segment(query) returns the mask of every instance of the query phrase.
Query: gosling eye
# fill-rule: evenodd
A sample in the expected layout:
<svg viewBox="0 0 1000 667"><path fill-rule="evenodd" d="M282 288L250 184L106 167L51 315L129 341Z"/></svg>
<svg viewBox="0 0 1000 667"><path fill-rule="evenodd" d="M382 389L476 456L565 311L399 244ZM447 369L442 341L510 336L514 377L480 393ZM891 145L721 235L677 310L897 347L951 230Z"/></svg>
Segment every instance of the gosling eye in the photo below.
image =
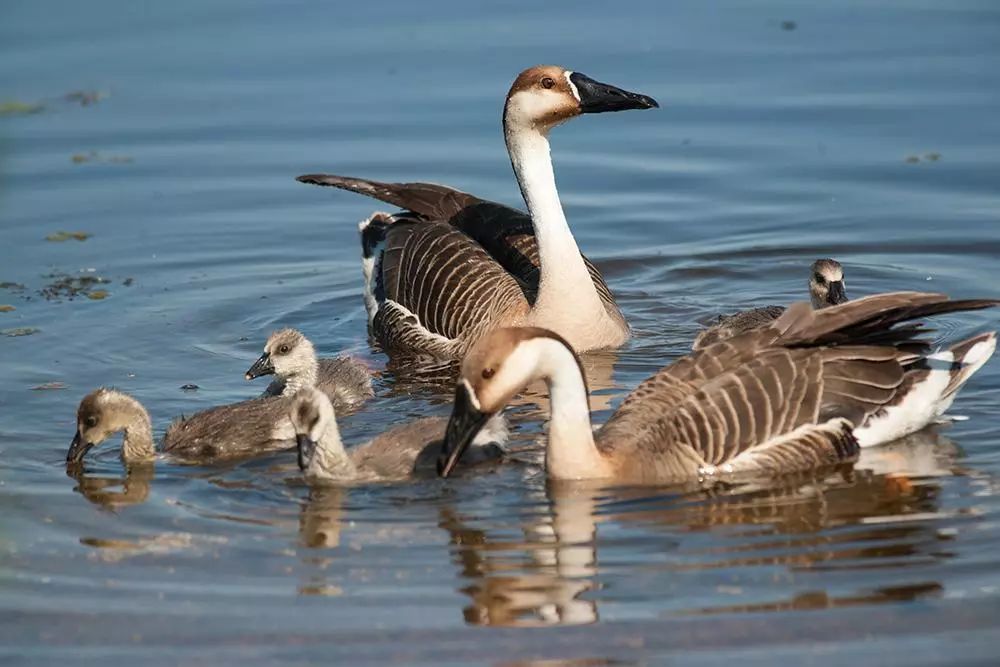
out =
<svg viewBox="0 0 1000 667"><path fill-rule="evenodd" d="M817 283L821 285L826 284L826 280L825 279L821 274L817 273L815 274L814 275L814 279Z"/></svg>
<svg viewBox="0 0 1000 667"><path fill-rule="evenodd" d="M546 89L550 89L555 86L555 82L553 78L545 76L541 81L541 86Z"/></svg>
<svg viewBox="0 0 1000 667"><path fill-rule="evenodd" d="M278 352L283 355L288 353L290 348L287 344L285 344L280 346Z"/></svg>
<svg viewBox="0 0 1000 667"><path fill-rule="evenodd" d="M495 374L495 369L491 367L488 367L483 369L481 374L483 379L488 379L492 378Z"/></svg>
<svg viewBox="0 0 1000 667"><path fill-rule="evenodd" d="M91 415L85 419L85 424L88 428L92 428L96 426L98 422L97 416Z"/></svg>

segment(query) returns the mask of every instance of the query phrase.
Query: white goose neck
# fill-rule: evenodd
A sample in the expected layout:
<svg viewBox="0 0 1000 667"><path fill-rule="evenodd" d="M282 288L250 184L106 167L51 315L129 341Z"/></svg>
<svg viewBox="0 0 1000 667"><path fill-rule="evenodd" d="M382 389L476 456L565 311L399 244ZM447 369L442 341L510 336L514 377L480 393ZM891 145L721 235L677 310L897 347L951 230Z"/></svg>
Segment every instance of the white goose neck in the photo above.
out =
<svg viewBox="0 0 1000 667"><path fill-rule="evenodd" d="M311 363L304 369L288 376L284 378L284 388L283 395L288 396L293 396L304 389L315 387L318 376L318 363L314 357Z"/></svg>
<svg viewBox="0 0 1000 667"><path fill-rule="evenodd" d="M548 139L544 133L532 127L511 126L505 121L505 137L512 165L531 218L538 245L541 268L539 290L535 307L540 313L551 313L553 320L558 321L562 312L571 308L576 313L603 315L604 309L565 217L556 185ZM552 326L544 321L537 324Z"/></svg>
<svg viewBox="0 0 1000 667"><path fill-rule="evenodd" d="M609 475L608 465L595 445L590 417L587 387L580 367L574 355L563 343L551 338L538 338L528 343L536 347L536 376L544 379L549 389L551 408L546 456L546 468L549 476L556 479L581 479L605 477Z"/></svg>
<svg viewBox="0 0 1000 667"><path fill-rule="evenodd" d="M330 480L347 480L355 478L357 474L356 466L348 455L343 445L338 426L335 418L330 418L325 429L316 446L306 472L308 477Z"/></svg>

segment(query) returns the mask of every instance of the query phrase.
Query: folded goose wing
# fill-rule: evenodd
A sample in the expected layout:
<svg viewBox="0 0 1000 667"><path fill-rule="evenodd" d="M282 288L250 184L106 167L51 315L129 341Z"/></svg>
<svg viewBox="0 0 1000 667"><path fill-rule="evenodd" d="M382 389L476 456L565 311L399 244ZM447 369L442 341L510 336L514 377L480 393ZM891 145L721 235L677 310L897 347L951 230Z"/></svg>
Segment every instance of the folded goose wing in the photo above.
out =
<svg viewBox="0 0 1000 667"><path fill-rule="evenodd" d="M312 174L298 177L299 182L338 188L365 195L391 204L411 213L408 217L424 221L444 222L466 234L518 282L528 302L533 304L538 288L540 263L537 244L530 217L522 211L500 204L481 199L473 195L445 186L427 183L388 183L328 174ZM624 318L617 306L609 288L599 271L587 257L582 256L598 293L610 315L624 322Z"/></svg>
<svg viewBox="0 0 1000 667"><path fill-rule="evenodd" d="M816 312L806 304L795 304L770 327L717 343L675 362L641 384L597 435L602 447L656 451L656 457L634 457L636 464L646 466L654 475L683 477L720 468L777 470L792 469L854 457L858 449L850 430L890 402L904 387L909 364L918 360L928 344L917 337L921 330L907 323L913 319L948 312L981 309L999 304L993 300L951 301L939 294L897 293L870 297Z"/></svg>
<svg viewBox="0 0 1000 667"><path fill-rule="evenodd" d="M455 356L483 333L525 316L530 307L519 282L481 246L468 236L449 224L435 221L419 222L400 221L389 225L386 232L375 296L382 302L372 325L389 348L436 351L443 356Z"/></svg>

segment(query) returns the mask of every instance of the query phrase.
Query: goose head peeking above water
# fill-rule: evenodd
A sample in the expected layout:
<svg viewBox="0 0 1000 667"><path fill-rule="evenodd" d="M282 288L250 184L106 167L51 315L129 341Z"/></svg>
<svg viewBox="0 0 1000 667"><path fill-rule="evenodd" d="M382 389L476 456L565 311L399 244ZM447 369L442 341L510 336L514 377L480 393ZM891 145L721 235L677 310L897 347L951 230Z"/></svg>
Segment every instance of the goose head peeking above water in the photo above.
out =
<svg viewBox="0 0 1000 667"><path fill-rule="evenodd" d="M832 259L819 259L812 264L809 285L812 306L817 309L841 304L848 301L844 279L843 268L840 263Z"/></svg>
<svg viewBox="0 0 1000 667"><path fill-rule="evenodd" d="M503 327L529 325L555 330L580 351L619 347L630 337L630 329L600 271L582 254L570 229L557 190L548 137L552 128L578 115L659 107L653 98L599 82L580 73L551 65L540 65L521 72L510 87L503 108L503 130L510 161L528 212L524 212L441 185L426 183L389 183L329 174L311 174L298 177L303 182L344 189L385 201L405 210L397 214L375 213L361 224L364 293L371 331L390 355L420 353L446 359L459 359L485 334Z"/></svg>

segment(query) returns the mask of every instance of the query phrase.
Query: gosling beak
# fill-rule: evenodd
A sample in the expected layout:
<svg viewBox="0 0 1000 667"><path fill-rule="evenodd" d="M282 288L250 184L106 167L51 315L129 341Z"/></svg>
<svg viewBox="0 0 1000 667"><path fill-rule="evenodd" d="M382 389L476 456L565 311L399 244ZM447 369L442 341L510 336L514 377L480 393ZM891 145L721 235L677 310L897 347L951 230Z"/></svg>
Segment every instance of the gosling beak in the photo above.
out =
<svg viewBox="0 0 1000 667"><path fill-rule="evenodd" d="M457 386L453 410L447 426L445 436L437 462L438 474L442 477L448 477L463 454L483 426L489 419L491 415L480 411L475 405L465 383L461 382Z"/></svg>
<svg viewBox="0 0 1000 667"><path fill-rule="evenodd" d="M298 465L303 472L307 469L308 465L312 458L316 444L307 434L296 434L298 461Z"/></svg>
<svg viewBox="0 0 1000 667"><path fill-rule="evenodd" d="M79 428L75 434L68 452L66 460L67 464L76 464L80 463L88 451L94 447L94 443L85 442L82 437Z"/></svg>
<svg viewBox="0 0 1000 667"><path fill-rule="evenodd" d="M828 288L828 295L827 300L829 305L833 306L847 302L848 300L846 293L845 285L843 281L830 282Z"/></svg>
<svg viewBox="0 0 1000 667"><path fill-rule="evenodd" d="M249 381L261 376L274 374L275 370L270 357L270 353L264 352L245 373L245 379Z"/></svg>
<svg viewBox="0 0 1000 667"><path fill-rule="evenodd" d="M569 77L579 96L580 109L582 113L596 113L636 109L659 108L658 103L652 97L624 90L614 86L596 81L578 72L572 72Z"/></svg>

